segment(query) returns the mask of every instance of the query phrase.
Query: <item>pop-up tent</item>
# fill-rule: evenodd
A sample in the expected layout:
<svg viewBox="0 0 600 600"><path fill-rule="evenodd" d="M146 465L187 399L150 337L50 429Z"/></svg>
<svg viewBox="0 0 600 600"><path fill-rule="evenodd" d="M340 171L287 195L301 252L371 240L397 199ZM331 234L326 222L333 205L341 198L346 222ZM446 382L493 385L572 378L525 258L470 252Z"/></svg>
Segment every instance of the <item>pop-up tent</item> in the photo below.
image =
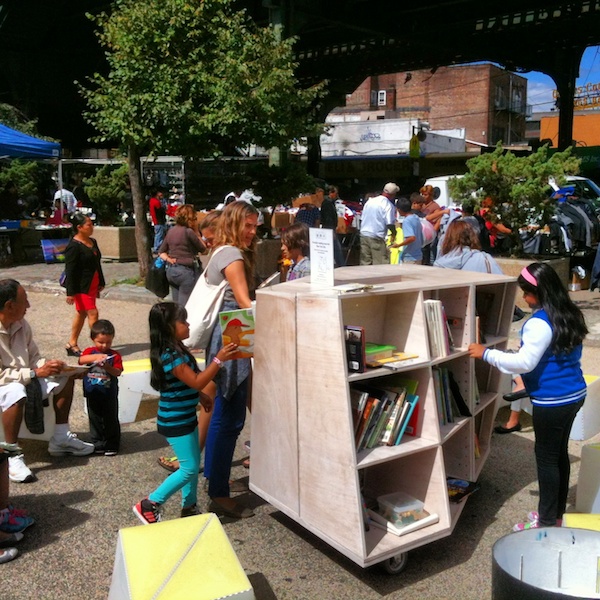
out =
<svg viewBox="0 0 600 600"><path fill-rule="evenodd" d="M35 159L54 158L59 158L60 154L60 144L43 140L12 129L0 123L0 158L31 158Z"/></svg>

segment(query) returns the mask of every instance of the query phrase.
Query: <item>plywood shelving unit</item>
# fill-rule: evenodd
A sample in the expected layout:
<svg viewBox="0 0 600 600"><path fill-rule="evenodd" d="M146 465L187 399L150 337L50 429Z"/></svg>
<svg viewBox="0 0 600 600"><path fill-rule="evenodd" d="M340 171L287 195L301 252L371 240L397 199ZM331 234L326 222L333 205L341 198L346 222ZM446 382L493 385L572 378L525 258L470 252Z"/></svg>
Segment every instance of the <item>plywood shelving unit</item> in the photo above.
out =
<svg viewBox="0 0 600 600"><path fill-rule="evenodd" d="M277 285L257 293L255 353L253 384L251 490L364 568L388 559L451 533L466 502L451 505L447 497L446 476L476 481L488 455L500 380L497 371L468 357L467 346L476 339L476 316L478 309L486 345L505 349L513 310L516 287L515 278L410 265L385 265L336 269L336 285L351 282L377 284L378 288L369 292L339 294L331 289L314 289L306 279ZM399 445L356 451L350 402L350 385L355 381L393 384L396 378L418 379L419 413L416 436L405 436ZM365 532L360 495L371 496L403 491L424 502L425 510L439 515L439 522L400 537L373 526ZM418 356L396 373L382 367L358 374L347 371L343 325L359 325L365 327L367 341L393 345ZM451 369L473 416L440 427L431 369L437 365ZM449 357L431 359L423 300L441 299L448 315L458 318L452 333L456 346ZM476 435L481 453L476 459Z"/></svg>

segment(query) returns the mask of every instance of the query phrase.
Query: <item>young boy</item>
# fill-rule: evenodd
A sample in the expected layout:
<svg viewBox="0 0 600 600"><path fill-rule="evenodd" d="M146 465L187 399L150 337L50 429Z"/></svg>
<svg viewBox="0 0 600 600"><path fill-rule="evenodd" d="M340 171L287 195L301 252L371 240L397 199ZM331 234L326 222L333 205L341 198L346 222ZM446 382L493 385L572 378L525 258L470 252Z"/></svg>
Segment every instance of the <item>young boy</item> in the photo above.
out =
<svg viewBox="0 0 600 600"><path fill-rule="evenodd" d="M118 415L118 377L123 372L122 356L111 348L115 332L114 327L110 321L100 319L91 326L91 336L94 346L85 349L79 358L79 365L91 365L83 380L84 395L86 399L92 439L96 453L111 456L117 455L120 443L120 425Z"/></svg>
<svg viewBox="0 0 600 600"><path fill-rule="evenodd" d="M401 257L401 263L406 263L421 264L423 256L422 249L423 242L422 227L419 217L412 212L412 205L409 199L402 197L397 200L396 205L399 215L402 219L402 226L404 237L403 241L391 245L392 248L405 246Z"/></svg>

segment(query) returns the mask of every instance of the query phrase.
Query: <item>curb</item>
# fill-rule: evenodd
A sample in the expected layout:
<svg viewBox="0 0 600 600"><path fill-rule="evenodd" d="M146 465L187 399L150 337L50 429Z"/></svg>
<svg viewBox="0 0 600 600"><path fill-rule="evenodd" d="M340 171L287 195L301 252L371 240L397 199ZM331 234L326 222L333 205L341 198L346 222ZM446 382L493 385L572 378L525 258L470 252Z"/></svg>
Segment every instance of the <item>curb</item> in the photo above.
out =
<svg viewBox="0 0 600 600"><path fill-rule="evenodd" d="M152 305L161 300L151 292L142 287L129 284L120 284L107 287L100 294L101 299L135 302L148 305ZM48 293L59 296L65 294L64 288L56 282L52 280L31 281L21 280L20 282L26 290L39 293Z"/></svg>

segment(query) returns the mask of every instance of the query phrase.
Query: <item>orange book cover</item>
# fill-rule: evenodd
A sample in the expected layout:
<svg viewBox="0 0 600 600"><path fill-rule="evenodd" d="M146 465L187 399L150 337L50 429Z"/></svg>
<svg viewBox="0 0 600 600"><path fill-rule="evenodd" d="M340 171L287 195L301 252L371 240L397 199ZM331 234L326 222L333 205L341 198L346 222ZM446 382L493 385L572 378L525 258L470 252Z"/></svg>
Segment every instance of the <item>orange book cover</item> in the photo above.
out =
<svg viewBox="0 0 600 600"><path fill-rule="evenodd" d="M219 312L219 322L221 330L223 345L234 343L238 345L238 351L232 358L249 358L253 357L254 351L254 343L255 325L253 313L251 309L238 309L236 310Z"/></svg>

